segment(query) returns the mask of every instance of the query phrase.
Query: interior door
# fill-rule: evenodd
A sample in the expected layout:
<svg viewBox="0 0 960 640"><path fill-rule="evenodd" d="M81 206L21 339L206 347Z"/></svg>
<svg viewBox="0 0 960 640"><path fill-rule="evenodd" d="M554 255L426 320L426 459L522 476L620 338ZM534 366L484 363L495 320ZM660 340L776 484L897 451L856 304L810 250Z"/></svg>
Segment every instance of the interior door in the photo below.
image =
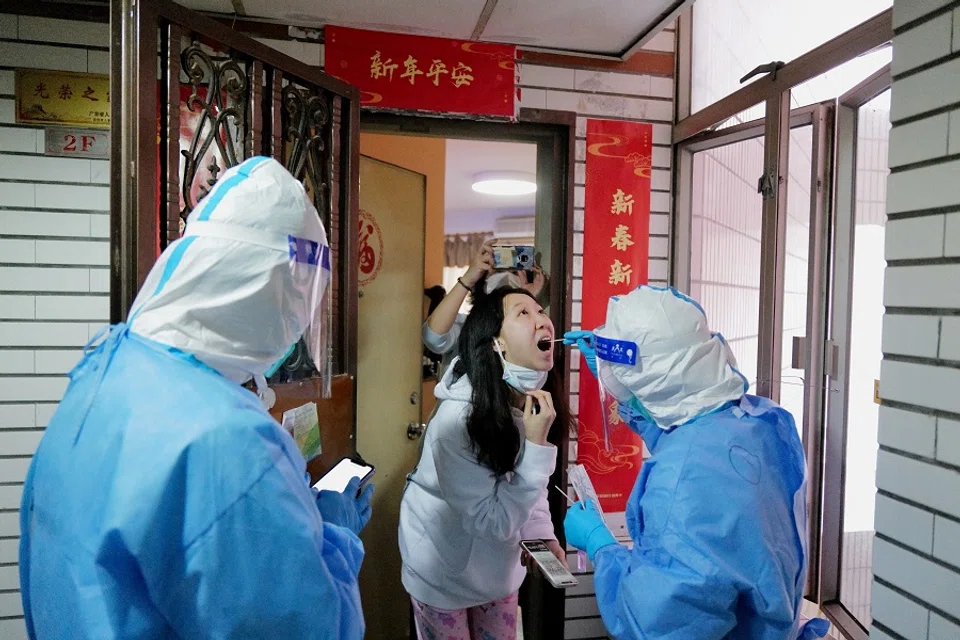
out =
<svg viewBox="0 0 960 640"><path fill-rule="evenodd" d="M406 638L409 630L409 599L400 581L400 560L397 537L400 502L407 474L413 469L419 450L420 399L422 371L420 330L422 321L424 234L426 202L426 176L361 155L360 166L359 291L357 402L357 451L376 467L373 517L361 536L367 553L359 579L369 639Z"/></svg>

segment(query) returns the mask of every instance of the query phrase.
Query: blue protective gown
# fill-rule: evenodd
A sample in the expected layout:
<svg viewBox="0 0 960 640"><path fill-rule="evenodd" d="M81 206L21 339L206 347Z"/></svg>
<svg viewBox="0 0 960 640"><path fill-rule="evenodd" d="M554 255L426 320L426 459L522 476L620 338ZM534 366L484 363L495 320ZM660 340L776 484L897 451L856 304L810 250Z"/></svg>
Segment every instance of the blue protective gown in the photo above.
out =
<svg viewBox="0 0 960 640"><path fill-rule="evenodd" d="M37 450L26 479L21 514L20 574L26 621L30 638L297 638L353 639L363 637L364 625L356 577L364 553L359 539L349 530L323 523L304 473L306 465L293 440L263 409L257 397L187 354L145 339L120 325L71 372L71 383Z"/></svg>
<svg viewBox="0 0 960 640"><path fill-rule="evenodd" d="M799 631L797 622L806 578L806 524L803 450L791 415L771 401L747 395L741 401L666 432L622 404L621 415L644 440L653 455L644 464L627 506L626 517L634 548L611 545L601 548L595 555L595 584L599 608L607 628L617 639L704 640L718 639L781 640L821 638L829 625L818 619Z"/></svg>

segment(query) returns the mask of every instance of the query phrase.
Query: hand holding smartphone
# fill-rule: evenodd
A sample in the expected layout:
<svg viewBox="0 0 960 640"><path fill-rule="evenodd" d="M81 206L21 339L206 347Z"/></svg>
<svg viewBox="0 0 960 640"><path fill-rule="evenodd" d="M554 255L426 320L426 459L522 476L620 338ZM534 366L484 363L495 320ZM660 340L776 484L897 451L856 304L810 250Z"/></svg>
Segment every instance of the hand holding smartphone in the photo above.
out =
<svg viewBox="0 0 960 640"><path fill-rule="evenodd" d="M494 268L498 270L518 270L525 271L534 269L535 265L535 247L527 245L495 245L492 247Z"/></svg>
<svg viewBox="0 0 960 640"><path fill-rule="evenodd" d="M360 478L361 487L375 474L375 467L358 457L344 457L317 481L313 486L316 490L343 492L352 478Z"/></svg>
<svg viewBox="0 0 960 640"><path fill-rule="evenodd" d="M549 582L556 588L565 588L578 585L578 581L558 559L549 548L543 540L522 540L519 545L526 551Z"/></svg>

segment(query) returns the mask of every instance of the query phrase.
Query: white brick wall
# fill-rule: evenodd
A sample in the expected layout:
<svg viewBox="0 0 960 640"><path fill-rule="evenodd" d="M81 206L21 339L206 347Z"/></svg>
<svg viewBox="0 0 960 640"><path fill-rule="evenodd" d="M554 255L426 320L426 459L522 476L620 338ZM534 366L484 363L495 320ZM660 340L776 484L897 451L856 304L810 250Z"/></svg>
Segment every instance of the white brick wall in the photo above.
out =
<svg viewBox="0 0 960 640"><path fill-rule="evenodd" d="M880 445L877 468L876 540L874 545L873 626L870 637L941 640L960 638L960 480L960 401L955 400L960 384L960 298L956 281L960 273L960 160L960 49L960 7L955 0L895 0L890 159L892 172L888 182L885 305L881 382Z"/></svg>
<svg viewBox="0 0 960 640"><path fill-rule="evenodd" d="M16 66L96 73L109 73L109 30L107 25L0 14L0 454L0 604L0 638L13 640L25 636L17 575L18 512L23 480L30 460L67 384L66 374L80 358L82 347L109 316L109 161L46 157L43 129L15 124L14 99Z"/></svg>

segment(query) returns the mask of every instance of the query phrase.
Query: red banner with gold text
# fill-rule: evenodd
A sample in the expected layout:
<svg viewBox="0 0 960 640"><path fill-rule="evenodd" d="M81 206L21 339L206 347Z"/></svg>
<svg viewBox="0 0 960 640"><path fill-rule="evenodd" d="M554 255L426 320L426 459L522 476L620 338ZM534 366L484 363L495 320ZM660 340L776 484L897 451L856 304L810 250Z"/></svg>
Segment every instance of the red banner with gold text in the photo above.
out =
<svg viewBox="0 0 960 640"><path fill-rule="evenodd" d="M627 293L648 280L651 171L652 159L652 125L632 122L587 120L586 184L584 221L582 327L590 331L605 322L607 304L610 297ZM616 400L608 395L605 408L601 406L597 381L582 361L579 390L578 462L586 467L605 512L622 512L642 466L642 440L623 424L617 412ZM610 450L606 450L601 412L606 412L610 424L623 427L611 430Z"/></svg>
<svg viewBox="0 0 960 640"><path fill-rule="evenodd" d="M325 71L361 89L361 106L390 109L413 110L508 117L515 118L517 106L516 93L516 46L464 41L327 26L325 30Z"/></svg>

